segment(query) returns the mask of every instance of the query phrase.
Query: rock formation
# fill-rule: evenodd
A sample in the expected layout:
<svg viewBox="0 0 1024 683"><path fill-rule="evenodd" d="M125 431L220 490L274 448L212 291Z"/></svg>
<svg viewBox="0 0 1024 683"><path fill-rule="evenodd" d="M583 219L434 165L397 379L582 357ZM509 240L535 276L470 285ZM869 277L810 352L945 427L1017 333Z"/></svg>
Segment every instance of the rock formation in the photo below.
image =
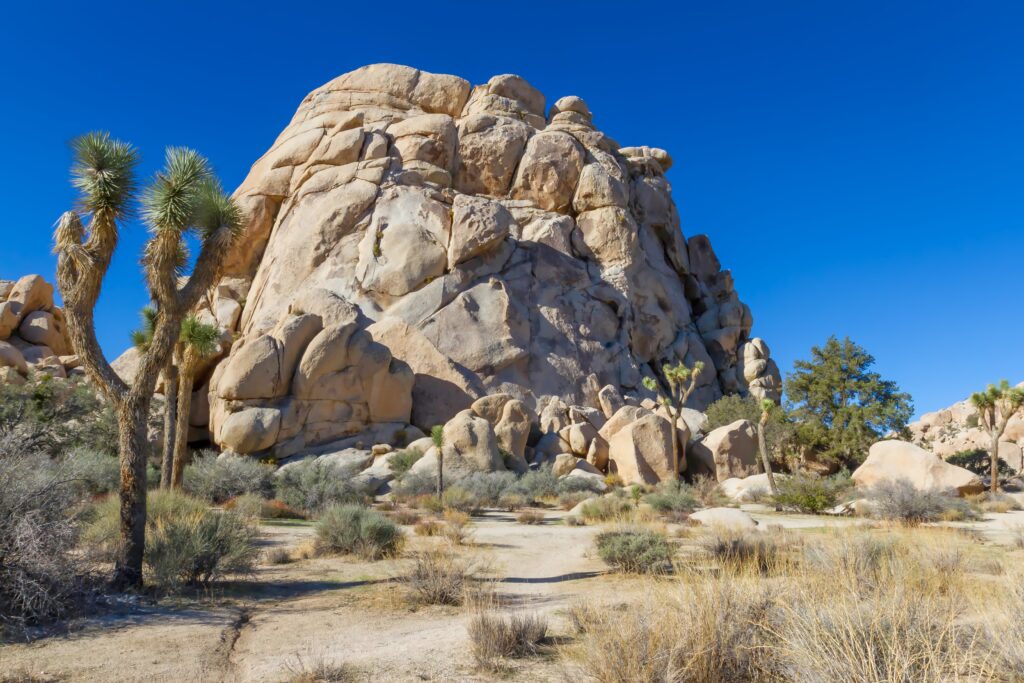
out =
<svg viewBox="0 0 1024 683"><path fill-rule="evenodd" d="M54 305L54 288L39 275L27 275L15 281L0 280L0 383L23 384L32 371L60 378L75 374L83 374L67 336L62 308Z"/></svg>
<svg viewBox="0 0 1024 683"><path fill-rule="evenodd" d="M337 439L402 431L411 437L451 418L484 395L505 392L541 417L551 401L598 410L603 406L599 391L608 385L621 395L649 398L641 378L658 374L664 361L707 364L689 406L700 409L728 391L779 398L779 374L764 341L751 337L752 317L703 234L685 239L665 174L673 160L664 150L646 147L622 147L595 127L589 107L578 97L563 97L547 108L544 96L519 76L501 75L475 87L455 76L431 74L403 66L377 64L340 76L306 96L291 122L234 193L246 213L246 236L229 260L206 313L237 340L209 380L209 425L216 443L237 451L284 457Z"/></svg>
<svg viewBox="0 0 1024 683"><path fill-rule="evenodd" d="M942 410L924 414L916 421L908 425L913 443L929 450L942 459L962 451L990 450L991 438L985 429L979 426L979 414L968 399ZM1024 418L1015 415L1010 421L1000 441L1000 458L1017 472L1024 472ZM1018 387L1024 387L1022 382Z"/></svg>
<svg viewBox="0 0 1024 683"><path fill-rule="evenodd" d="M919 490L945 492L955 492L961 495L977 494L985 490L981 479L971 471L946 462L932 453L911 443L889 438L871 445L867 459L851 475L854 484L860 488L867 488L879 483L904 479Z"/></svg>

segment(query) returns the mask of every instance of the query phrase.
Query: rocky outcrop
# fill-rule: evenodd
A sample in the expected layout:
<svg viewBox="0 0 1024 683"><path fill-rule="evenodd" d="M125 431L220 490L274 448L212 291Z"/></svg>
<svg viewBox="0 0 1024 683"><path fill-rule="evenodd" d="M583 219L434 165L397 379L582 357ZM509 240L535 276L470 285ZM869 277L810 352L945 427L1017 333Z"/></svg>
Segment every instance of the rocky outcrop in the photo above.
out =
<svg viewBox="0 0 1024 683"><path fill-rule="evenodd" d="M754 474L758 468L758 451L756 425L746 420L740 420L713 430L700 440L691 445L689 452L691 475L701 474L713 477L721 483L731 478L742 478Z"/></svg>
<svg viewBox="0 0 1024 683"><path fill-rule="evenodd" d="M964 400L945 409L924 414L916 421L908 425L912 442L932 452L943 459L962 451L990 450L991 436L979 423L979 413L969 400ZM1024 473L1024 417L1018 415L1011 418L1000 440L999 449L1000 458L1015 471ZM1022 382L1018 387L1024 387Z"/></svg>
<svg viewBox="0 0 1024 683"><path fill-rule="evenodd" d="M911 443L893 439L877 442L871 446L867 460L851 474L854 484L858 487L870 487L878 483L904 479L920 490L947 492L953 491L962 495L979 493L985 489L981 479L969 470L947 463L934 454Z"/></svg>
<svg viewBox="0 0 1024 683"><path fill-rule="evenodd" d="M27 275L15 281L0 279L0 383L23 384L31 371L59 378L84 374L72 349L65 325L63 310L54 304L54 287L39 275Z"/></svg>
<svg viewBox="0 0 1024 683"><path fill-rule="evenodd" d="M609 414L623 396L650 397L641 379L659 374L663 362L706 363L689 407L700 409L729 391L779 398L779 374L763 341L751 337L752 317L704 235L684 238L666 174L673 161L663 149L621 146L595 128L593 114L579 97L563 97L547 110L544 96L518 76L497 76L476 88L456 76L431 74L404 66L377 64L341 76L306 96L291 122L234 194L246 213L246 236L224 265L226 275L216 290L212 314L238 339L210 382L211 430L220 444L229 414L259 407L279 411L282 420L271 451L285 452L388 420L406 420L423 430L445 422L482 395L504 392L540 415L551 398ZM314 295L331 297L376 344L374 370L354 384L340 367L317 379L316 392L330 392L330 383L345 378L344 397L310 399L296 393L308 384L288 365L309 353L300 318L314 309L299 302ZM412 410L406 416L401 396L387 415L374 415L371 388L406 391L407 373L397 367L412 368ZM518 452L517 435L497 429L498 437ZM397 365L385 373L384 350ZM320 313L324 331L335 326Z"/></svg>

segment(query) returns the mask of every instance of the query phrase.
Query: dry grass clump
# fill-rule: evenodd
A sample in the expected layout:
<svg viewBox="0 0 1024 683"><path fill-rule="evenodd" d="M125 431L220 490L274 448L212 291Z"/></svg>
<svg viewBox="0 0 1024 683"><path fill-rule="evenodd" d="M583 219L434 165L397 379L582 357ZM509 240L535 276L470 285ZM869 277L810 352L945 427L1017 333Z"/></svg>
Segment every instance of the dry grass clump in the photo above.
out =
<svg viewBox="0 0 1024 683"><path fill-rule="evenodd" d="M699 501L702 507L719 507L726 506L733 503L721 490L716 479L706 475L697 475L691 482L689 489L696 497Z"/></svg>
<svg viewBox="0 0 1024 683"><path fill-rule="evenodd" d="M288 664L286 668L286 683L352 683L358 679L359 673L355 668L347 664L330 662L321 656L314 657L308 662L303 660L301 656L296 655L296 662Z"/></svg>
<svg viewBox="0 0 1024 683"><path fill-rule="evenodd" d="M531 525L542 524L545 518L545 516L543 512L535 510L526 510L519 512L516 516L516 521L521 524Z"/></svg>
<svg viewBox="0 0 1024 683"><path fill-rule="evenodd" d="M478 610L471 619L468 628L474 659L481 669L496 670L503 658L519 658L536 655L547 632L547 620L540 614L520 613L502 615L489 610Z"/></svg>
<svg viewBox="0 0 1024 683"><path fill-rule="evenodd" d="M276 547L268 550L264 553L263 558L264 563L270 565L280 565L292 563L293 559L288 549L280 547Z"/></svg>
<svg viewBox="0 0 1024 683"><path fill-rule="evenodd" d="M983 493L966 497L967 502L976 507L982 512L989 513L1005 513L1022 509L1021 505L1016 498L1003 493L987 491Z"/></svg>
<svg viewBox="0 0 1024 683"><path fill-rule="evenodd" d="M1018 617L1024 608L1024 579L1021 575L981 576L972 571L977 556L986 555L967 539L946 531L888 529L879 531L833 531L788 552L787 569L766 579L755 572L692 573L684 585L657 582L643 599L614 610L591 605L569 611L580 637L562 650L574 668L573 680L662 682L666 681L815 683L830 681L939 683L949 681L1024 681L1024 625Z"/></svg>
<svg viewBox="0 0 1024 683"><path fill-rule="evenodd" d="M414 524L413 530L416 535L428 537L440 535L444 526L440 521L433 519L424 519Z"/></svg>
<svg viewBox="0 0 1024 683"><path fill-rule="evenodd" d="M451 509L444 512L444 519L445 523L441 531L442 536L454 545L463 545L469 540L470 534L468 528L470 521L470 514Z"/></svg>
<svg viewBox="0 0 1024 683"><path fill-rule="evenodd" d="M405 526L409 526L416 525L421 519L419 514L414 510L404 508L400 508L393 511L392 517L396 523Z"/></svg>
<svg viewBox="0 0 1024 683"><path fill-rule="evenodd" d="M951 493L919 490L907 480L897 480L879 482L866 491L866 496L871 503L872 515L877 518L911 525L942 520L955 521L977 518L976 514L968 503Z"/></svg>
<svg viewBox="0 0 1024 683"><path fill-rule="evenodd" d="M414 558L412 570L404 579L408 589L408 600L414 604L423 605L460 605L464 601L467 583L471 577L472 569L468 564L457 558L448 550L435 549L417 554Z"/></svg>
<svg viewBox="0 0 1024 683"><path fill-rule="evenodd" d="M723 567L735 572L749 570L757 573L764 574L782 569L786 558L785 538L783 534L725 528L714 528L701 538L699 543L708 556L720 563Z"/></svg>
<svg viewBox="0 0 1024 683"><path fill-rule="evenodd" d="M626 522L632 519L636 510L631 500L615 496L605 496L590 501L583 504L580 513L583 519L588 523L594 523L615 521Z"/></svg>
<svg viewBox="0 0 1024 683"><path fill-rule="evenodd" d="M34 673L23 668L14 671L6 672L0 672L0 683L61 683L66 679L62 676L58 676L45 673Z"/></svg>

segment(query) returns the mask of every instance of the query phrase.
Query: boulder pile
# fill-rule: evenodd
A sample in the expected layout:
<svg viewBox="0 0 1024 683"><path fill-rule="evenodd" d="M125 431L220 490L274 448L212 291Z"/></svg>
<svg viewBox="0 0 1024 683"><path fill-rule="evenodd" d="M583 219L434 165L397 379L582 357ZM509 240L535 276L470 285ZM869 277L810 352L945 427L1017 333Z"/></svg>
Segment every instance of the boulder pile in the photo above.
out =
<svg viewBox="0 0 1024 683"><path fill-rule="evenodd" d="M62 309L54 304L54 287L39 275L27 275L15 281L0 280L0 383L23 384L32 371L60 378L76 374L84 374L68 338Z"/></svg>
<svg viewBox="0 0 1024 683"><path fill-rule="evenodd" d="M549 106L541 93L519 76L502 75L474 88L462 78L380 63L341 76L306 96L291 122L234 193L246 215L246 236L226 263L209 312L235 341L209 380L209 429L218 445L239 452L282 458L351 438L371 443L401 431L409 438L460 415L468 432L474 419L485 419L521 468L522 424L535 413L545 457L572 454L596 466L608 457L630 478L646 481L664 475L664 461L647 454L670 447L672 436L660 422L631 420L629 429L594 444L595 420L570 419L561 406L620 426L601 391L635 399L633 409L654 396L641 384L644 377L659 378L662 363L706 363L688 407L700 410L727 392L778 399L779 373L764 341L751 337L752 317L704 235L684 238L666 174L673 159L661 148L622 147L595 127L593 114L579 96L562 97ZM500 412L475 413L475 401L495 395L509 396Z"/></svg>

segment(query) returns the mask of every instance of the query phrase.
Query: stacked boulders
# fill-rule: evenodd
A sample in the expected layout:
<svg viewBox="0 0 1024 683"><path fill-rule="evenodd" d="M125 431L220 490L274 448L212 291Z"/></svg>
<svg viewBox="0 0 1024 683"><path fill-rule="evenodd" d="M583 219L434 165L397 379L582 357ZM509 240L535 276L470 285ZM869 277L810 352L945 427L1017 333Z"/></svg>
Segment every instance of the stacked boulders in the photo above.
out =
<svg viewBox="0 0 1024 683"><path fill-rule="evenodd" d="M592 112L580 97L563 97L547 108L544 96L519 76L500 75L475 88L461 78L380 63L341 76L306 96L291 122L234 193L247 219L245 238L225 261L212 312L235 341L209 383L210 430L220 446L283 457L345 438L374 442L378 426L407 422L424 432L466 411L482 396L505 394L519 402L491 425L519 466L521 434L512 425L535 413L541 434L586 422L599 432L592 413L612 417L598 393L608 385L618 394L653 399L642 379L659 374L662 363L706 363L688 407L700 410L727 392L779 399L779 373L764 342L751 336L752 316L704 236L684 238L666 174L673 162L664 149L620 146L596 128ZM355 359L367 344L373 360L365 370L342 349L312 385L298 376L315 326L307 316L320 316L324 343L356 343ZM321 291L333 296L355 327L350 333L327 332L338 324L299 303ZM620 453L671 436L650 419L619 437ZM552 399L593 412L567 415L554 430ZM587 428L575 427L572 444L552 455L579 454L579 443L594 441ZM636 477L647 480L663 471L663 463L636 463ZM396 393L389 411L380 412L384 389ZM604 446L598 445L586 461L602 462ZM411 377L411 410L404 410Z"/></svg>
<svg viewBox="0 0 1024 683"><path fill-rule="evenodd" d="M969 400L964 400L945 409L924 414L916 421L908 425L912 442L932 452L942 459L963 451L989 451L992 437L979 421L979 413ZM1017 415L1010 419L999 443L999 458L1016 471L1024 474L1024 417ZM1018 387L1024 387L1022 382Z"/></svg>
<svg viewBox="0 0 1024 683"><path fill-rule="evenodd" d="M68 337L62 309L54 304L54 288L39 275L27 275L15 281L0 280L0 383L23 384L32 372L63 378L84 373L74 352Z"/></svg>

